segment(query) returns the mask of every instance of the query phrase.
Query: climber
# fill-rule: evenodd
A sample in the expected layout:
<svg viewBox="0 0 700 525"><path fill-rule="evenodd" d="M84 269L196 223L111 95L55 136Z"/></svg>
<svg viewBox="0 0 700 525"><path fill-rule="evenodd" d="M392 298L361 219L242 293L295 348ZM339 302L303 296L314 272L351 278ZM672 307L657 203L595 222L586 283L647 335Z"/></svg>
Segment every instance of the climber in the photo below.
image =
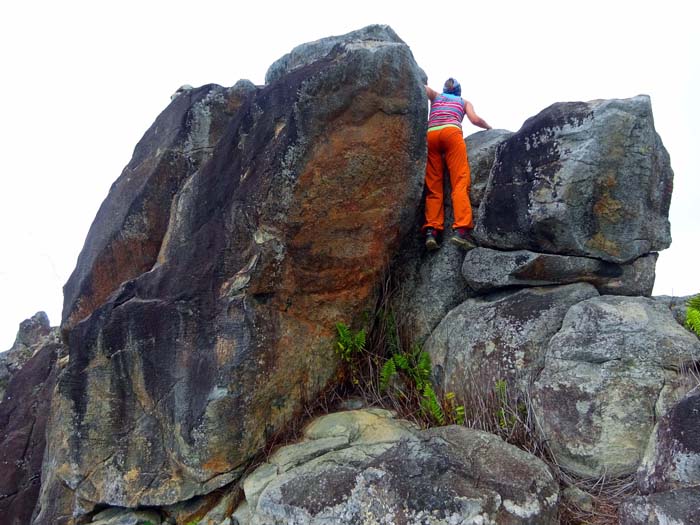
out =
<svg viewBox="0 0 700 525"><path fill-rule="evenodd" d="M469 240L469 232L473 227L472 211L469 197L470 173L465 142L462 133L461 124L465 114L472 124L485 129L492 129L488 123L476 114L471 103L461 98L461 85L453 78L449 78L445 83L441 95L426 85L426 92L430 102L430 109L427 134L428 154L425 179L426 192L424 233L426 248L431 251L439 248L437 236L444 228L443 183L443 155L450 175L454 216L453 233L450 241L466 250L474 248L474 244Z"/></svg>

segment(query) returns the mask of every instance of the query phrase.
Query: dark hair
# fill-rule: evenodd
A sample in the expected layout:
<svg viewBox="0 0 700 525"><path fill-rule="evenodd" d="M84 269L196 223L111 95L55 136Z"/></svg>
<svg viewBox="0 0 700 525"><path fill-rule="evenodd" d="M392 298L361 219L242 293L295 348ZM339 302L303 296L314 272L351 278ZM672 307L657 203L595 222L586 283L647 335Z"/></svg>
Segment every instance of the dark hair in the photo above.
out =
<svg viewBox="0 0 700 525"><path fill-rule="evenodd" d="M445 82L443 89L443 93L450 94L457 96L461 96L461 87L458 81L450 76Z"/></svg>

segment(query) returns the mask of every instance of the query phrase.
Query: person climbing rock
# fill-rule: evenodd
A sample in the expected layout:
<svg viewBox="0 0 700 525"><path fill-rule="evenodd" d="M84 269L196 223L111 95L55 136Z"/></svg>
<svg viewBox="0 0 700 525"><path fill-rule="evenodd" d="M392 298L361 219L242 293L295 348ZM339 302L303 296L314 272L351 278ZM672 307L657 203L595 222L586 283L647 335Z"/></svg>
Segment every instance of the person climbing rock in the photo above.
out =
<svg viewBox="0 0 700 525"><path fill-rule="evenodd" d="M454 213L453 234L449 241L467 250L475 247L469 239L469 233L473 226L472 210L469 198L470 172L465 142L463 137L461 124L465 114L472 124L485 129L492 129L488 123L476 114L471 103L461 98L461 87L458 81L450 77L444 84L443 92L439 93L427 86L426 92L430 102L430 109L427 134L428 154L425 179L426 192L424 233L426 248L431 251L438 248L438 235L444 228L443 183L443 157L449 170L452 193L452 200Z"/></svg>

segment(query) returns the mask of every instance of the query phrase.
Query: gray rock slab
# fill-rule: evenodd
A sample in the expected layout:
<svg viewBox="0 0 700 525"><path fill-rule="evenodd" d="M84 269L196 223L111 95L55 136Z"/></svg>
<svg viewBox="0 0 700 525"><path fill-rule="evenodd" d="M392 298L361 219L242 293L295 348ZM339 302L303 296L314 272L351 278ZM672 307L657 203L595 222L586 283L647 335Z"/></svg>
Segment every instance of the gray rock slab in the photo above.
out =
<svg viewBox="0 0 700 525"><path fill-rule="evenodd" d="M536 286L585 282L593 284L601 294L636 296L651 296L655 277L655 266L658 254L645 255L627 264L620 264L588 257L538 253L526 250L504 251L478 247L466 253L462 268L462 274L470 288L481 293L505 287L526 286Z"/></svg>
<svg viewBox="0 0 700 525"><path fill-rule="evenodd" d="M547 350L544 368L534 386L533 403L542 432L560 466L582 477L619 476L635 473L640 463L656 418L661 417L673 402L684 395L691 387L692 378L683 373L684 368L700 357L700 341L677 323L667 306L651 299L614 296L601 296L578 303L567 312L561 330L551 338Z"/></svg>

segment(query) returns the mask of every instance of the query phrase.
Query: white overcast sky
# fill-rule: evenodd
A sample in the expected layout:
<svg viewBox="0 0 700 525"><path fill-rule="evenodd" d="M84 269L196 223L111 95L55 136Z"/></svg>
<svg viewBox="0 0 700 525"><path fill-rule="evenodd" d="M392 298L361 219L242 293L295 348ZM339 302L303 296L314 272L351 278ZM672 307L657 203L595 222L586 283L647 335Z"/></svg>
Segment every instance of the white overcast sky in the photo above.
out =
<svg viewBox="0 0 700 525"><path fill-rule="evenodd" d="M632 1L511 1L395 2L225 1L38 1L5 1L0 8L1 98L3 102L0 144L2 184L0 195L0 351L11 347L20 321L44 309L54 326L60 322L62 287L69 276L100 203L129 160L135 145L181 84L201 85L211 83L230 86L243 77L262 85L267 66L299 44L346 32L374 23L389 24L409 46L435 89L450 75L461 81L464 95L492 126L516 131L525 120L554 102L651 95L656 127L670 153L675 176L671 214L673 245L659 256L655 294L686 295L699 292L700 164L698 158L700 110L700 38L693 3L686 0ZM466 126L466 135L478 131Z"/></svg>

